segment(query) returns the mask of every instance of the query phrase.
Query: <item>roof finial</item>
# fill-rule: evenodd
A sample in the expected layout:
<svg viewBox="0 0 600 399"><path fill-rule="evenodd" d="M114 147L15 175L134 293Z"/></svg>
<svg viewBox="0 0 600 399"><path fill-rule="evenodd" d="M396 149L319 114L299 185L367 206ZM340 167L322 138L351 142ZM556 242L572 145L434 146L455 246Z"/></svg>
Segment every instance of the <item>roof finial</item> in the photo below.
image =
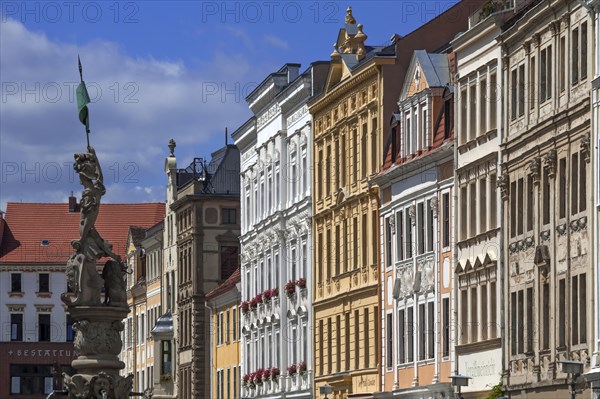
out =
<svg viewBox="0 0 600 399"><path fill-rule="evenodd" d="M170 150L170 157L174 157L174 150L176 146L176 143L174 139L172 138L169 140L168 147Z"/></svg>
<svg viewBox="0 0 600 399"><path fill-rule="evenodd" d="M345 19L345 23L348 24L356 24L356 21L352 14L352 8L353 7L349 6L346 11L347 13Z"/></svg>

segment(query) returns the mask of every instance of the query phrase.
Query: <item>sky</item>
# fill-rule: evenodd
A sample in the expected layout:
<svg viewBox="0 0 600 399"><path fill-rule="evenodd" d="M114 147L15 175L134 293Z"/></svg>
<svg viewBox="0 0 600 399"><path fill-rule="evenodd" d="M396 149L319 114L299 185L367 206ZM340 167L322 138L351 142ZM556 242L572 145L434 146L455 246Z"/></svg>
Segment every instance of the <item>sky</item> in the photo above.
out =
<svg viewBox="0 0 600 399"><path fill-rule="evenodd" d="M85 129L78 119L75 89L79 81L76 56L82 57L83 73L92 102L89 106L91 134L90 141L96 150L103 169L107 192L102 202L164 202L166 178L163 170L169 138L175 139L178 167L185 167L196 157L206 157L225 144L225 127L231 133L251 116L245 98L264 78L287 62L301 63L304 70L312 61L328 60L348 6L352 6L357 23L363 23L368 45L385 45L394 33L405 35L452 6L457 1L160 1L0 1L0 210L6 210L6 202L65 202L72 191L79 197L81 188L72 167L74 153L86 151Z"/></svg>

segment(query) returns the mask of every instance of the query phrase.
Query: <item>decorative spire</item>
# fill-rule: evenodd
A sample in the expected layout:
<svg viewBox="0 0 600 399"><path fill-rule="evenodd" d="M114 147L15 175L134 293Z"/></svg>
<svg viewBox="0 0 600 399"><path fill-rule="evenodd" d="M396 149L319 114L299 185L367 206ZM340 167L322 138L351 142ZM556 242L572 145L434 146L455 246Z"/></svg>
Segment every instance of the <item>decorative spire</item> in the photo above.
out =
<svg viewBox="0 0 600 399"><path fill-rule="evenodd" d="M341 59L341 55L338 50L337 47L337 43L333 43L333 47L334 49L330 56L332 61L337 61Z"/></svg>
<svg viewBox="0 0 600 399"><path fill-rule="evenodd" d="M169 140L168 147L170 150L170 157L174 157L174 150L176 147L176 143L174 139L172 138Z"/></svg>

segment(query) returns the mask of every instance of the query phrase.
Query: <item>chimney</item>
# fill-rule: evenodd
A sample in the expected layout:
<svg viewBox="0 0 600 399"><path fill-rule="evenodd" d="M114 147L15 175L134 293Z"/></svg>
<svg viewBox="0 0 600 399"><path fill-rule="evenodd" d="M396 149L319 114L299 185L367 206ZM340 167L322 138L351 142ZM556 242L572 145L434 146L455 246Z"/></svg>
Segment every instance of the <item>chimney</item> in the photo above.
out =
<svg viewBox="0 0 600 399"><path fill-rule="evenodd" d="M78 207L77 204L77 199L73 194L73 192L71 192L71 194L69 197L69 212L74 213L72 212L76 212Z"/></svg>

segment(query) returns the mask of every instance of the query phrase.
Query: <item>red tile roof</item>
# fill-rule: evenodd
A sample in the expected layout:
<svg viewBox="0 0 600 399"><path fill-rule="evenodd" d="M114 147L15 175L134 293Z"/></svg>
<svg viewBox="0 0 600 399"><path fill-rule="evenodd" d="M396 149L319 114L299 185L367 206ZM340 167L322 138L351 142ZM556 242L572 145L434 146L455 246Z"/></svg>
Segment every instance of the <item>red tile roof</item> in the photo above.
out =
<svg viewBox="0 0 600 399"><path fill-rule="evenodd" d="M240 267L238 267L229 278L220 285L212 290L206 295L206 299L212 299L232 289L235 285L241 281L241 274Z"/></svg>
<svg viewBox="0 0 600 399"><path fill-rule="evenodd" d="M79 239L79 228L80 216L79 212L68 212L68 203L18 203L8 202L4 218L6 222L0 244L0 264L15 263L65 263L67 259L73 252L70 242L74 239ZM128 235L130 226L151 227L164 218L165 210L165 203L145 203L141 204L101 204L98 218L95 224L96 228L102 237L113 244L113 252L125 257ZM49 240L48 245L42 245L42 240Z"/></svg>

